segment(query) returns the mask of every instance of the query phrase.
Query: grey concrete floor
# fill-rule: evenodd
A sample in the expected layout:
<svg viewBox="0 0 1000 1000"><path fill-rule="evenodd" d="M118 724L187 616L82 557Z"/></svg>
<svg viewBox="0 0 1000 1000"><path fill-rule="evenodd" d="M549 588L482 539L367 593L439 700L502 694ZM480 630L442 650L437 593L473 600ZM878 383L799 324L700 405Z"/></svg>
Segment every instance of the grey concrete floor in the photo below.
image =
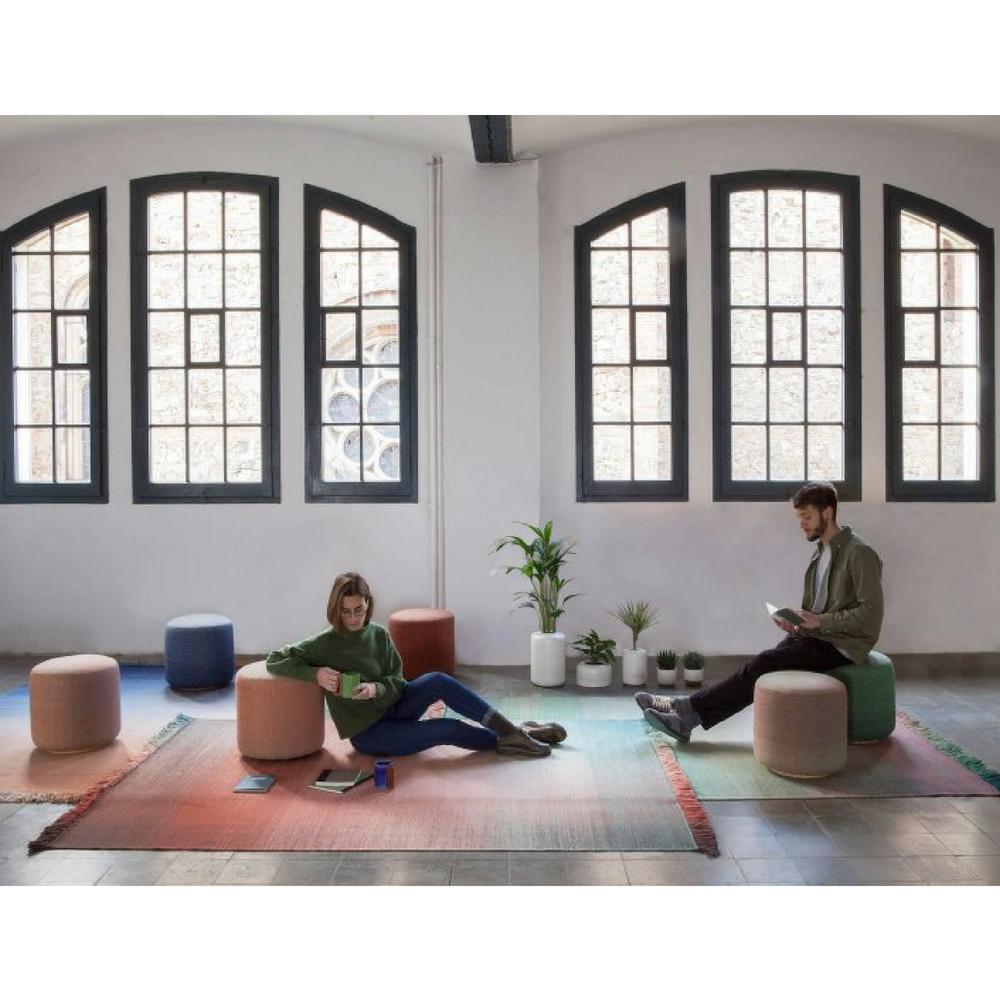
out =
<svg viewBox="0 0 1000 1000"><path fill-rule="evenodd" d="M694 853L420 852L257 852L50 851L27 858L25 844L68 807L59 805L0 804L0 885L236 885L747 885L1000 885L1000 798L893 798L889 799L749 800L706 803L723 855L715 860ZM950 673L898 678L899 705L1000 770L1000 675ZM486 696L532 694L526 668L463 668L457 676ZM23 684L35 658L0 658L0 692ZM633 710L632 689L619 686L597 692L574 692L599 698L623 717Z"/></svg>

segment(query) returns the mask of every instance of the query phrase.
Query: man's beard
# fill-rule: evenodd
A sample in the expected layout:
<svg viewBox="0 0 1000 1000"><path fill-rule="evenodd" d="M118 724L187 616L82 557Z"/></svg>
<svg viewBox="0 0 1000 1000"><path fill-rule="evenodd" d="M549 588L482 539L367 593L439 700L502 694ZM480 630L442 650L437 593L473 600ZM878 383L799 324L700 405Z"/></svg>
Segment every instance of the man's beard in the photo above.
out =
<svg viewBox="0 0 1000 1000"><path fill-rule="evenodd" d="M818 540L829 525L830 519L821 515L821 520L820 527L813 532L807 534L807 539L811 542Z"/></svg>

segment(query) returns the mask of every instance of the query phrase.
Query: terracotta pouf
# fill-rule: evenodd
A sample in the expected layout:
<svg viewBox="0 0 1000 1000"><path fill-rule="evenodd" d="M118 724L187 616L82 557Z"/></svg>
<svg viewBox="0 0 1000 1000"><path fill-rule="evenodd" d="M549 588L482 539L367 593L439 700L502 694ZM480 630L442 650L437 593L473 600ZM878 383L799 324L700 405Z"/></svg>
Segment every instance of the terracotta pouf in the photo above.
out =
<svg viewBox="0 0 1000 1000"><path fill-rule="evenodd" d="M754 753L759 762L777 774L798 778L819 778L835 773L845 766L847 752L848 706L847 690L839 680L822 673L802 671L778 671L763 675L756 683L754 691Z"/></svg>
<svg viewBox="0 0 1000 1000"><path fill-rule="evenodd" d="M454 614L446 609L430 608L413 608L393 612L389 617L389 632L402 660L404 676L408 681L428 672L443 672L452 675L455 665Z"/></svg>
<svg viewBox="0 0 1000 1000"><path fill-rule="evenodd" d="M45 751L56 753L70 753L99 748L114 741L121 729L120 674L118 663L110 657L97 654L80 654L52 658L36 665L29 675L29 694L31 737L36 746Z"/></svg>
<svg viewBox="0 0 1000 1000"><path fill-rule="evenodd" d="M301 757L315 752L323 746L325 733L325 704L323 690L317 684L273 674L267 670L265 661L255 661L236 672L237 742L240 753L247 757L269 760L281 760Z"/></svg>

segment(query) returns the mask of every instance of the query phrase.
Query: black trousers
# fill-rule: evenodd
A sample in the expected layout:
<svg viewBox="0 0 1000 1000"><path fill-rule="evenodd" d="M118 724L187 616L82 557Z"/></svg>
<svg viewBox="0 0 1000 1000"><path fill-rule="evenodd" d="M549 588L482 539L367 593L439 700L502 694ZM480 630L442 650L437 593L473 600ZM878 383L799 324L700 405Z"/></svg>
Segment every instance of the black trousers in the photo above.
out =
<svg viewBox="0 0 1000 1000"><path fill-rule="evenodd" d="M701 718L703 727L708 729L752 704L754 687L758 678L767 673L780 670L799 670L823 672L852 662L829 643L819 638L789 635L774 648L763 651L751 659L738 671L725 680L697 691L690 698L691 703Z"/></svg>

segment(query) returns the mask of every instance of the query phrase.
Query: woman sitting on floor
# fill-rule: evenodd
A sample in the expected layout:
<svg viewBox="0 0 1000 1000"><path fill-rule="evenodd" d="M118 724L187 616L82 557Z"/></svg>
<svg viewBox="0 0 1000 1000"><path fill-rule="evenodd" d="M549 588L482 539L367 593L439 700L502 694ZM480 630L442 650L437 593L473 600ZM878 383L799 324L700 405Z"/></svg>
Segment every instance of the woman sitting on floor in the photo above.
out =
<svg viewBox="0 0 1000 1000"><path fill-rule="evenodd" d="M555 723L514 725L465 685L440 671L423 675L412 681L403 679L401 659L386 629L371 621L375 601L367 581L357 573L343 573L335 579L328 603L326 615L331 627L314 636L272 652L265 661L270 672L318 684L326 691L326 702L341 738L347 738L359 752L374 756L398 756L416 753L441 744L477 750L495 750L498 754L538 757L550 755L552 745L566 739L566 729ZM454 718L420 719L429 706L439 700L464 717L480 723L481 727ZM349 698L340 696L342 673L359 673L362 679Z"/></svg>

